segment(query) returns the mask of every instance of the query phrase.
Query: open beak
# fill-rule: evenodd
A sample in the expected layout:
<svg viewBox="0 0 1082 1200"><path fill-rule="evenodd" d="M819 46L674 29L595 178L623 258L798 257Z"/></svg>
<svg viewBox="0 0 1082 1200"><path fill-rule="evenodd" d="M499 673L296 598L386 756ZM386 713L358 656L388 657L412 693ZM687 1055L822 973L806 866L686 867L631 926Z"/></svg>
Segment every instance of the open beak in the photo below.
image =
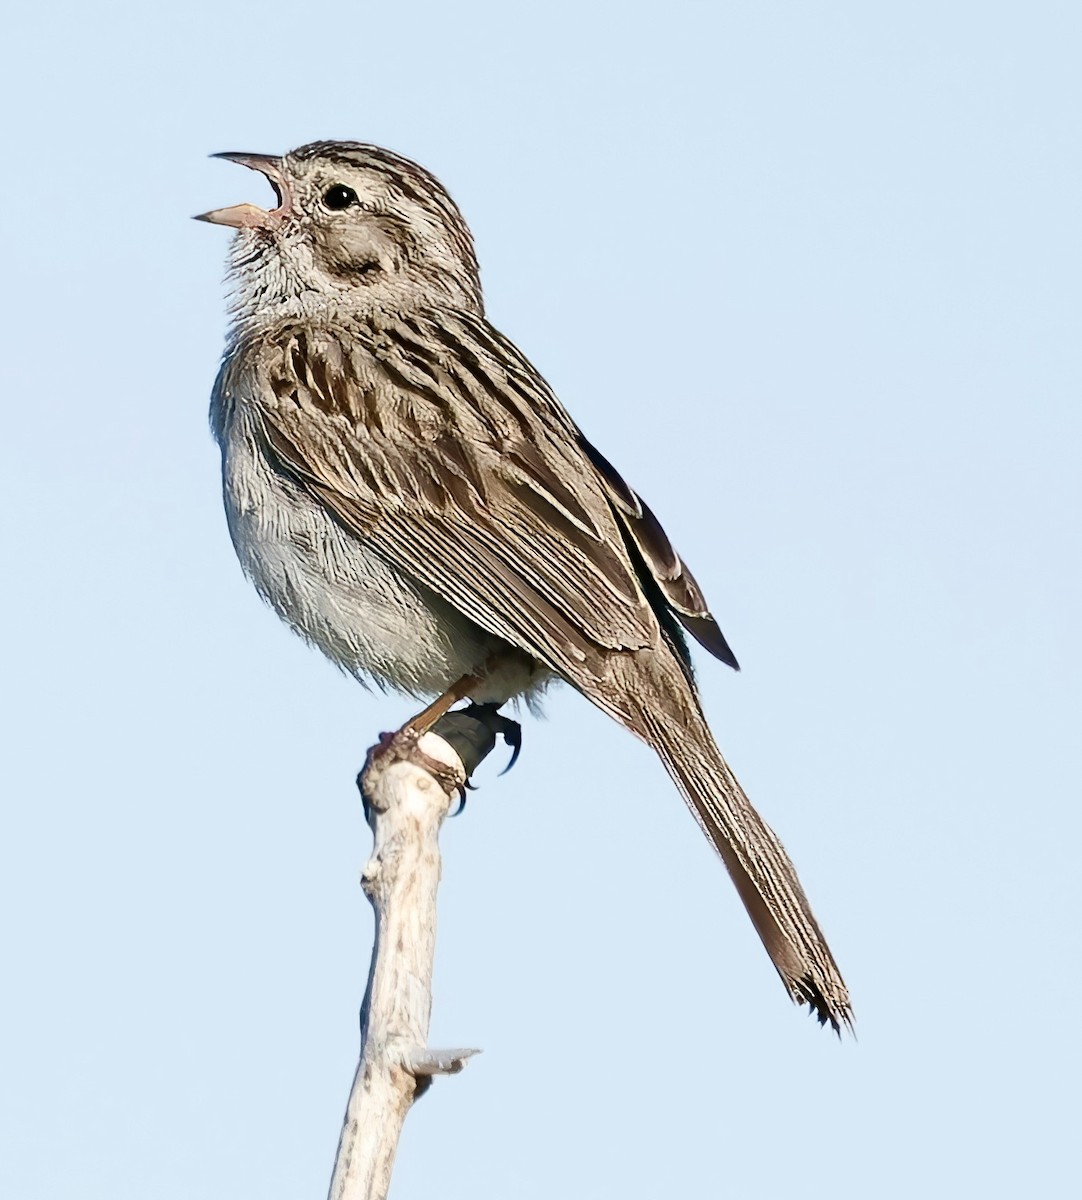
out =
<svg viewBox="0 0 1082 1200"><path fill-rule="evenodd" d="M291 200L282 167L282 160L274 156L234 152L224 152L212 156L230 161L260 172L267 178L276 193L278 204L275 209L265 210L249 202L196 215L194 219L239 229L248 228L270 228L291 213Z"/></svg>

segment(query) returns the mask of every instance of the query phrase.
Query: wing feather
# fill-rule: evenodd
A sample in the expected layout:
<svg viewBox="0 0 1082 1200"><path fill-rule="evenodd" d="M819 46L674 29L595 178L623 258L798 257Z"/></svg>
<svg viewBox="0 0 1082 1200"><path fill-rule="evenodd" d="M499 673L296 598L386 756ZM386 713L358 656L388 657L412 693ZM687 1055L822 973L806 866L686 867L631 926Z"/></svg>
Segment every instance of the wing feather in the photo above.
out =
<svg viewBox="0 0 1082 1200"><path fill-rule="evenodd" d="M660 643L660 624L641 574L646 570L680 620L714 624L697 587L650 511L580 433L550 390L516 348L480 318L457 312L439 312L315 330L286 323L270 338L264 333L236 370L256 370L261 377L255 396L267 450L350 531L480 625L574 679L600 651L640 649Z"/></svg>

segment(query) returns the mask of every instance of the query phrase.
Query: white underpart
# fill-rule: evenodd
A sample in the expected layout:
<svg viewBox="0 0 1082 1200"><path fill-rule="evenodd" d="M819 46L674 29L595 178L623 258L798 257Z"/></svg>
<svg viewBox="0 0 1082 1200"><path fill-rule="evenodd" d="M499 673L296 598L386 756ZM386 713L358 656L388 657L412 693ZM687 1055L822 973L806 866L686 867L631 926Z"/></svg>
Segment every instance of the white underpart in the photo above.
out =
<svg viewBox="0 0 1082 1200"><path fill-rule="evenodd" d="M442 693L461 677L481 670L508 645L460 614L435 595L391 568L379 554L343 529L306 492L275 471L258 449L252 414L243 396L234 396L231 418L216 422L223 453L223 497L230 533L244 572L281 619L345 671L365 682L388 687L422 698ZM502 701L536 688L541 683L525 656L515 656L496 670L473 699Z"/></svg>

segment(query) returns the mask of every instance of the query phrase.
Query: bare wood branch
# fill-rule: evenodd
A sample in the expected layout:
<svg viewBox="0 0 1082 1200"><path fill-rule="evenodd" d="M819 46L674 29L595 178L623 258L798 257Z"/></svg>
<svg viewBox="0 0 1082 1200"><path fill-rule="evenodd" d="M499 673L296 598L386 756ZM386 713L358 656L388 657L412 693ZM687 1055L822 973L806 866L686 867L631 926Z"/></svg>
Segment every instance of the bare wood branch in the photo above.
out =
<svg viewBox="0 0 1082 1200"><path fill-rule="evenodd" d="M362 875L362 885L375 911L375 942L362 1014L362 1050L347 1107L329 1192L329 1200L382 1200L387 1194L401 1129L410 1105L428 1088L433 1075L458 1073L476 1049L431 1050L426 1045L431 1011L431 985L435 942L437 889L440 877L439 829L468 775L457 750L434 731L419 738L407 730L371 751L359 780L374 835L374 851ZM477 755L463 747L459 720L455 742L473 769L491 745L491 734Z"/></svg>

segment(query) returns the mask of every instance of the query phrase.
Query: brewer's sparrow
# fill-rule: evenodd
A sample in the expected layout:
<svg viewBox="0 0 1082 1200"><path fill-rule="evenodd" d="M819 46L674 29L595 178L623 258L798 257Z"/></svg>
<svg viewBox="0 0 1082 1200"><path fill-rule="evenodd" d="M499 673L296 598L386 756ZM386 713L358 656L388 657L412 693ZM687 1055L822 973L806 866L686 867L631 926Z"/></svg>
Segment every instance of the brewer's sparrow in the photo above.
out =
<svg viewBox="0 0 1082 1200"><path fill-rule="evenodd" d="M417 165L374 145L319 141L282 156L222 154L267 176L279 201L269 212L248 203L203 214L203 220L236 228L230 270L234 319L210 408L213 429L222 451L225 511L241 565L264 598L291 627L352 675L420 697L448 694L490 704L533 695L555 677L564 680L654 748L721 857L790 996L837 1030L852 1019L845 985L782 845L750 803L716 747L699 703L684 631L726 664L737 664L697 585L649 508L581 433L529 360L485 318L473 239L457 207L438 181Z"/></svg>

